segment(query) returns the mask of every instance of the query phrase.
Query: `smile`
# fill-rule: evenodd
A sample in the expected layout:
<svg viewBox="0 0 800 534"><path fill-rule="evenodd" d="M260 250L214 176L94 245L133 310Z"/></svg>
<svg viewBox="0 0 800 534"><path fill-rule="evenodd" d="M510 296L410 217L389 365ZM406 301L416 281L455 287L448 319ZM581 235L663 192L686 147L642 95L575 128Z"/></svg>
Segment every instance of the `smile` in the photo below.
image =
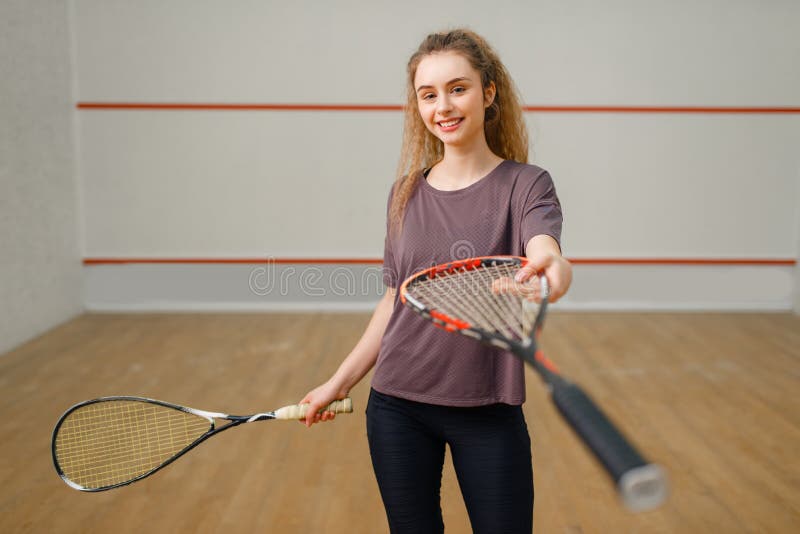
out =
<svg viewBox="0 0 800 534"><path fill-rule="evenodd" d="M445 128L450 128L455 126L460 123L463 119L461 118L456 118L458 119L453 119L446 121L441 121L437 123L440 127Z"/></svg>

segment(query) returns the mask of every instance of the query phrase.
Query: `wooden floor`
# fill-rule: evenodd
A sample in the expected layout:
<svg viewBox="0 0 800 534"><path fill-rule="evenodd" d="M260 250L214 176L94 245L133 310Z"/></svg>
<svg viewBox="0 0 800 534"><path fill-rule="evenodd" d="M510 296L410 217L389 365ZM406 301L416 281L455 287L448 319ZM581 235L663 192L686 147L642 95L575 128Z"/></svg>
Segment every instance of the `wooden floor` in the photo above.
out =
<svg viewBox="0 0 800 534"><path fill-rule="evenodd" d="M0 433L0 523L4 532L116 532L176 533L180 532L371 533L388 531L370 464L363 412L369 387L366 380L352 392L356 413L308 430L298 423L274 421L240 427L215 437L153 477L124 488L94 495L68 488L52 470L49 433L63 409L80 400L111 394L143 395L214 411L253 413L295 402L310 388L326 378L358 338L369 317L359 314L234 314L154 315L84 315L0 358L0 406L4 415ZM582 384L650 457L666 467L672 482L671 498L660 510L634 515L623 510L606 476L555 413L535 375L529 374L525 412L532 435L536 489L535 526L536 533L800 533L800 318L784 314L553 314L542 335L545 349L567 375ZM442 504L448 533L471 532L449 459L444 474Z"/></svg>

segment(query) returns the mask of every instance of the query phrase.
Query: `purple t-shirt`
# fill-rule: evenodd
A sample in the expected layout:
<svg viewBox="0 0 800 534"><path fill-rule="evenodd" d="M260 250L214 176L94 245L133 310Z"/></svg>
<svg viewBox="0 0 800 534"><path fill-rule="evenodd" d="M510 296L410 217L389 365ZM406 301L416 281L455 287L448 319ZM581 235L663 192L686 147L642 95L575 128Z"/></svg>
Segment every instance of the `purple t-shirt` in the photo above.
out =
<svg viewBox="0 0 800 534"><path fill-rule="evenodd" d="M562 213L551 177L546 171L536 166L505 160L482 179L465 188L454 191L439 191L423 180L409 201L400 235L387 231L383 268L384 284L390 287L398 287L407 277L424 268L454 260L478 256L503 255L525 256L525 245L533 236L547 234L560 241ZM521 361L506 351L486 346L470 338L441 330L406 307L397 298L382 341L371 386L380 392L414 401L451 406L476 406L496 403L521 404L525 401L524 367Z"/></svg>

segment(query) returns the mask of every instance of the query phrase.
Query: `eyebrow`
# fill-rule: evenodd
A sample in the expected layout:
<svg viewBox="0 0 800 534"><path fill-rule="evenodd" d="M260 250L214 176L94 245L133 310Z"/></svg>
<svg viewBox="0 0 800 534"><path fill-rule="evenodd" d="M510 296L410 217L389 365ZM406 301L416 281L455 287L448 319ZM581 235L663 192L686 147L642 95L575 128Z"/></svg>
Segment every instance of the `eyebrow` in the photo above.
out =
<svg viewBox="0 0 800 534"><path fill-rule="evenodd" d="M451 80L446 83L446 85L450 85L457 82L466 81L470 81L470 78L466 77L459 77ZM422 85L418 87L417 86L416 92L418 92L423 89L430 89L434 87L431 85Z"/></svg>

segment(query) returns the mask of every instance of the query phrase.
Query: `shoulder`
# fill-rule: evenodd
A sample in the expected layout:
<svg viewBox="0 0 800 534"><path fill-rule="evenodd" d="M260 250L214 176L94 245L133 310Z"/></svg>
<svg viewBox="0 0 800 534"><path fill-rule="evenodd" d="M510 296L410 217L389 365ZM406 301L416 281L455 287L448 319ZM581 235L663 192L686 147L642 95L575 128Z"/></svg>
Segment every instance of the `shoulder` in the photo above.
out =
<svg viewBox="0 0 800 534"><path fill-rule="evenodd" d="M408 189L415 190L417 185L419 184L423 176L424 171L422 170L417 172L403 175L393 181L389 190L389 198L390 200L398 193Z"/></svg>
<svg viewBox="0 0 800 534"><path fill-rule="evenodd" d="M548 171L539 166L527 163L522 163L510 160L506 160L504 167L504 169L507 175L512 177L519 182L531 184L540 180L551 181L550 175Z"/></svg>
<svg viewBox="0 0 800 534"><path fill-rule="evenodd" d="M388 195L388 203L391 204L398 191L399 191L408 183L409 179L409 175L406 174L394 180L391 184L389 188Z"/></svg>
<svg viewBox="0 0 800 534"><path fill-rule="evenodd" d="M543 168L533 164L523 163L507 160L504 166L505 178L504 182L510 187L512 197L518 198L526 200L555 194L553 181L549 172Z"/></svg>

